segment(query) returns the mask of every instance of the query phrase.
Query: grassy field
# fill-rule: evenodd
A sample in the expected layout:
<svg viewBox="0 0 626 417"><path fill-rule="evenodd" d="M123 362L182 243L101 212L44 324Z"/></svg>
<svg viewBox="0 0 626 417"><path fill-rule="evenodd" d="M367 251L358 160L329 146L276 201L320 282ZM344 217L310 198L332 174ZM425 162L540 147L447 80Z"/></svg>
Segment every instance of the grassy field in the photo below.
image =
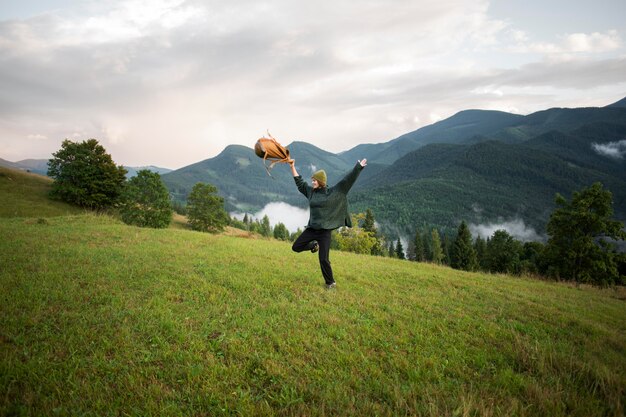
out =
<svg viewBox="0 0 626 417"><path fill-rule="evenodd" d="M620 289L580 288L536 280L462 272L427 264L333 252L331 256L339 288L325 291L315 255L291 253L289 244L271 240L205 234L178 228L155 230L130 227L109 216L83 213L52 217L42 215L0 218L0 415L293 415L562 416L623 415L626 398L626 298ZM21 199L4 186L0 198Z"/></svg>

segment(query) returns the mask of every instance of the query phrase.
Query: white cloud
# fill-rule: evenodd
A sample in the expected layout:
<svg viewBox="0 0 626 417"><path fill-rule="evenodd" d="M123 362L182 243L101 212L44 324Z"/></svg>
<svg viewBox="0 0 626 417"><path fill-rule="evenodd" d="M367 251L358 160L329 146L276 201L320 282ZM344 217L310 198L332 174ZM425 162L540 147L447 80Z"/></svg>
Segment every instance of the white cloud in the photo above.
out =
<svg viewBox="0 0 626 417"><path fill-rule="evenodd" d="M522 219L513 219L515 220L505 221L497 223L479 224L469 224L468 226L473 236L479 236L484 239L490 238L498 230L504 230L518 240L523 242L530 241L543 241L546 239L538 234L532 227L526 226Z"/></svg>
<svg viewBox="0 0 626 417"><path fill-rule="evenodd" d="M44 140L48 139L45 135L37 134L29 134L27 137L28 140Z"/></svg>
<svg viewBox="0 0 626 417"><path fill-rule="evenodd" d="M516 45L508 47L511 51L519 53L537 53L545 55L562 55L567 59L571 59L571 54L579 54L583 53L594 54L598 54L618 50L624 45L619 33L616 30L612 29L602 33L597 32L589 33L574 33L559 36L559 42L532 42L525 33L517 31L513 31L513 38L517 41Z"/></svg>
<svg viewBox="0 0 626 417"><path fill-rule="evenodd" d="M23 160L48 151L65 137L102 139L115 152L118 164L181 167L216 155L229 143L251 146L265 128L275 129L282 141L304 140L331 152L341 152L361 143L386 141L467 108L528 112L578 101L599 103L615 101L615 91L626 91L626 63L620 31L601 28L589 34L573 29L560 38L536 39L529 29L513 27L507 20L492 18L489 1L442 0L437 2L367 2L356 5L352 0L328 0L306 3L285 0L221 2L191 0L77 2L65 8L22 19L0 20L0 146L12 150ZM24 146L24 139L34 131L49 138L45 147ZM527 54L516 54L512 64L508 41ZM552 61L532 54L541 50L560 58ZM575 54L565 63L561 62L566 54Z"/></svg>
<svg viewBox="0 0 626 417"><path fill-rule="evenodd" d="M615 142L611 142L602 144L594 143L591 145L594 151L603 156L616 159L622 159L626 154L626 139Z"/></svg>

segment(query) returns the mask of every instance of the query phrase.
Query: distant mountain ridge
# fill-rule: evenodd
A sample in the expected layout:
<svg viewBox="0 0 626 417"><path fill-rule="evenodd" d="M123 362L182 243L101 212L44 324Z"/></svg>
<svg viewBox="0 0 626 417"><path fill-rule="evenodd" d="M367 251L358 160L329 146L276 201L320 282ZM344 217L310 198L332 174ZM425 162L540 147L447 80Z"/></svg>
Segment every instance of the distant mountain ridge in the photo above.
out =
<svg viewBox="0 0 626 417"><path fill-rule="evenodd" d="M0 158L0 166L3 166L13 168L35 173L42 175L47 176L48 164L49 159L28 159L15 162L8 161ZM153 166L136 167L125 166L123 167L128 171L126 177L129 178L135 176L139 170L146 169L161 174L165 174L174 170L171 169Z"/></svg>
<svg viewBox="0 0 626 417"><path fill-rule="evenodd" d="M626 139L626 108L624 99L603 108L554 108L533 113L525 116L496 111L478 110L463 110L449 118L383 143L358 145L350 150L337 154L326 152L312 145L296 141L288 146L302 175L309 176L313 168L325 168L331 184L337 181L361 158L368 158L368 168L364 170L350 197L353 212L372 208L378 221L393 226L400 233L410 235L417 225L452 230L462 220L478 223L519 217L540 232L544 230L548 217L554 206L554 196L557 192L566 196L598 180L613 192L616 216L626 220L626 164L623 157L610 157L598 151ZM203 181L215 184L225 198L228 210L254 212L270 202L281 201L304 207L306 202L296 190L288 168L284 166L276 166L270 179L252 149L244 146L229 146L218 156L166 174L162 177L175 197L183 200L195 182Z"/></svg>

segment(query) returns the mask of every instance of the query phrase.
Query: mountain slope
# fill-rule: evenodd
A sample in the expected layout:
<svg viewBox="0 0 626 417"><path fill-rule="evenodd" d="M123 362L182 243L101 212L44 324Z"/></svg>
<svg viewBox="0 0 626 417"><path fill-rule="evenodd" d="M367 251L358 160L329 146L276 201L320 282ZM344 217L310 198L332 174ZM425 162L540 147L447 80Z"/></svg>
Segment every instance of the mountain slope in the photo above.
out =
<svg viewBox="0 0 626 417"><path fill-rule="evenodd" d="M458 113L449 118L401 136L384 144L359 146L339 155L346 160L365 157L372 162L383 164L390 164L410 152L430 143L462 143L478 135L487 136L519 121L523 116L497 111L475 110L466 110Z"/></svg>
<svg viewBox="0 0 626 417"><path fill-rule="evenodd" d="M554 197L557 192L569 196L571 192L599 181L614 193L614 203L618 218L626 219L626 180L615 176L609 171L601 170L592 164L576 165L561 158L558 152L550 152L554 145L553 134L537 138L530 146L526 144L510 144L494 141L483 142L472 145L431 144L417 150L396 161L393 166L382 170L377 177L360 182L352 197L353 207L358 212L371 207L381 223L395 225L403 234L412 235L416 224L425 227L439 226L452 232L462 220L478 223L500 219L522 219L541 233L554 206Z"/></svg>

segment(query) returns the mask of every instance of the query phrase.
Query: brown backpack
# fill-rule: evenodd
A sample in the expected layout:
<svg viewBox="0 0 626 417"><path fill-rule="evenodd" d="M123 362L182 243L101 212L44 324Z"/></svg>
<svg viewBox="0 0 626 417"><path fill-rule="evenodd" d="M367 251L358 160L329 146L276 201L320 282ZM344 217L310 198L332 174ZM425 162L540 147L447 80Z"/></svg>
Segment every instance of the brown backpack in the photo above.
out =
<svg viewBox="0 0 626 417"><path fill-rule="evenodd" d="M263 137L257 140L255 147L255 151L256 155L263 159L264 166L269 176L271 176L270 171L276 163L287 163L291 160L289 150L274 139L268 131L269 138ZM265 163L266 159L272 161L268 167Z"/></svg>

